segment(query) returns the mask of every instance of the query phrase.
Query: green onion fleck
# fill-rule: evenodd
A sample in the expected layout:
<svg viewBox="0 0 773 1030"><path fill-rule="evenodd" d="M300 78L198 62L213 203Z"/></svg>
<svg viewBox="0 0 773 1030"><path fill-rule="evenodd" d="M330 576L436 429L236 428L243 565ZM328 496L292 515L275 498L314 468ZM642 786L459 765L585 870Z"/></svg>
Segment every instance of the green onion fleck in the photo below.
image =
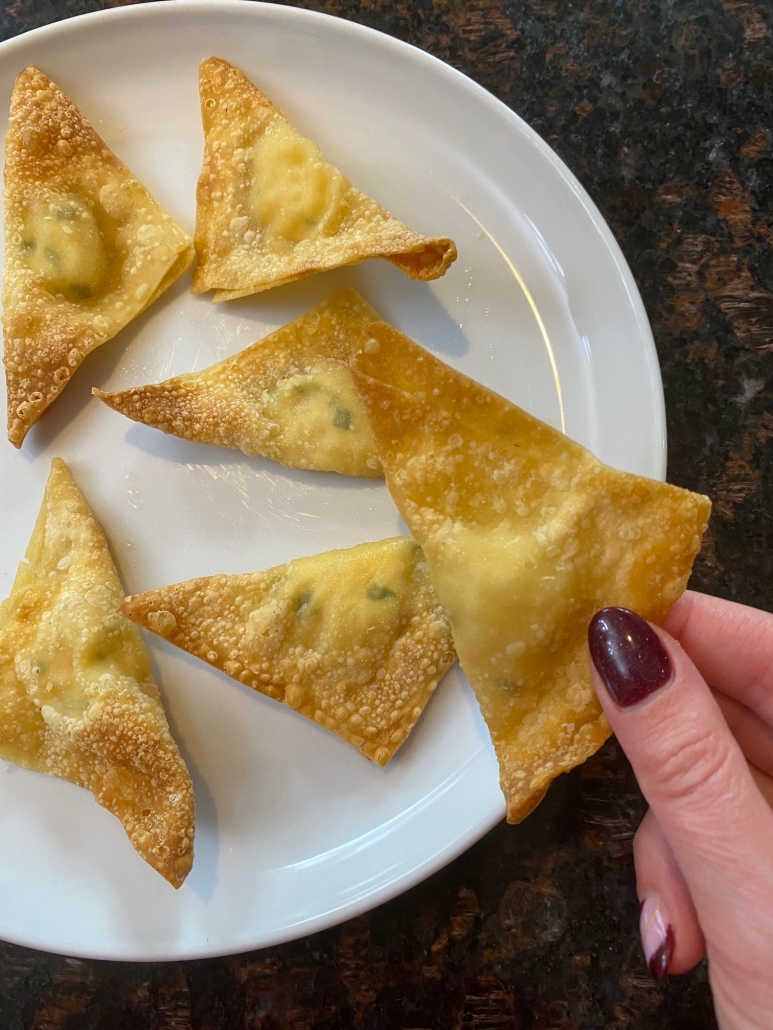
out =
<svg viewBox="0 0 773 1030"><path fill-rule="evenodd" d="M366 595L369 600L376 601L381 601L390 598L394 598L397 594L389 588L373 584L368 589Z"/></svg>
<svg viewBox="0 0 773 1030"><path fill-rule="evenodd" d="M352 416L350 410L338 407L336 411L334 419L334 427L344 430L348 430L352 428Z"/></svg>

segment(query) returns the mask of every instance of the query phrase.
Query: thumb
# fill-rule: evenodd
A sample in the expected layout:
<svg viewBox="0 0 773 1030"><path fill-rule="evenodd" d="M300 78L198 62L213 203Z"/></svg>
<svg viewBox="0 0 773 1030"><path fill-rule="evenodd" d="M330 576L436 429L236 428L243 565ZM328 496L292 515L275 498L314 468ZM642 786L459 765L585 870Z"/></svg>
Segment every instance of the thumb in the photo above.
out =
<svg viewBox="0 0 773 1030"><path fill-rule="evenodd" d="M672 638L624 608L606 608L595 615L588 630L594 681L600 700L611 725L632 764L642 790L685 878L704 934L710 958L718 953L732 966L738 956L756 953L770 961L770 900L773 895L773 816L760 792L710 690L688 656Z"/></svg>

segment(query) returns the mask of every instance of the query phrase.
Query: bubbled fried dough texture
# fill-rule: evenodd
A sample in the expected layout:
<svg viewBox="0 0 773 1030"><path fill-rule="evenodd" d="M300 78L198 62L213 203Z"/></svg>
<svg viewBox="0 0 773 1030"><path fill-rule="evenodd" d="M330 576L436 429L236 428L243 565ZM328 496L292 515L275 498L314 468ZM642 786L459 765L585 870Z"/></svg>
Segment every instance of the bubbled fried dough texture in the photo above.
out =
<svg viewBox="0 0 773 1030"><path fill-rule="evenodd" d="M366 326L379 316L353 289L343 288L299 318L237 354L202 371L178 376L160 383L109 393L94 388L93 392L109 406L133 420L195 442L235 448L249 455L263 455L287 466L366 477L382 476L370 426L347 366Z"/></svg>
<svg viewBox="0 0 773 1030"><path fill-rule="evenodd" d="M60 458L55 460L25 560L21 563L9 598L0 607L0 758L32 770L63 778L92 791L97 802L117 816L138 853L176 888L182 885L193 860L194 796L186 766L170 734L146 650L136 627L114 612L124 597L103 533Z"/></svg>
<svg viewBox="0 0 773 1030"><path fill-rule="evenodd" d="M198 579L129 597L119 610L126 616L254 689L284 703L334 733L381 766L388 762L412 729L437 684L455 658L450 628L432 589L422 551L410 537L401 537L299 559L263 572Z"/></svg>
<svg viewBox="0 0 773 1030"><path fill-rule="evenodd" d="M412 231L356 188L325 159L317 147L297 133L278 108L237 69L225 61L213 56L200 65L200 94L205 143L204 159L197 190L196 252L198 261L193 286L195 293L215 290L215 302L255 293L323 271L373 258L386 258L414 279L431 280L442 276L456 257L456 248L449 238L426 238Z"/></svg>
<svg viewBox="0 0 773 1030"><path fill-rule="evenodd" d="M586 635L591 616L605 605L622 605L659 624L685 588L710 512L710 500L670 485L611 470L567 437L449 367L386 324L374 324L354 362L355 379L368 411L390 493L427 557L433 586L448 615L461 664L477 695L497 753L509 822L519 822L540 801L552 779L588 758L611 733L591 684Z"/></svg>
<svg viewBox="0 0 773 1030"><path fill-rule="evenodd" d="M39 70L31 66L19 74L12 97L5 156L3 310L4 354L7 387L9 440L19 447L30 427L61 392L87 354L123 329L181 275L194 259L193 242L112 152L65 94Z"/></svg>

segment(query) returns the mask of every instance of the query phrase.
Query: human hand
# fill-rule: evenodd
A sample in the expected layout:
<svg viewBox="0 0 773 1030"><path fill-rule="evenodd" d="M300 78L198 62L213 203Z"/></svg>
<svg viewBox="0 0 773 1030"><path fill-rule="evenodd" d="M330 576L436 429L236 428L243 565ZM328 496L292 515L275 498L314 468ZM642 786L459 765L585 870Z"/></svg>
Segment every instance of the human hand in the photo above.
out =
<svg viewBox="0 0 773 1030"><path fill-rule="evenodd" d="M717 1019L722 1030L768 1030L773 1024L773 678L773 615L690 591L674 607L661 631L625 609L607 608L596 614L589 627L591 670L599 698L612 727L631 762L650 809L636 834L634 848L644 953L653 976L685 972L707 954Z"/></svg>

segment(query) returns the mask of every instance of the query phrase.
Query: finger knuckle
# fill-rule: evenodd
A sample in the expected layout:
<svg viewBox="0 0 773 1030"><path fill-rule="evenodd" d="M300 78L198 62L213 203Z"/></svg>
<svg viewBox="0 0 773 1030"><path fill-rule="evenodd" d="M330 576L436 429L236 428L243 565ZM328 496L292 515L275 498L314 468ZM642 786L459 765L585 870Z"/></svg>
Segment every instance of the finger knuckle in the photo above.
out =
<svg viewBox="0 0 773 1030"><path fill-rule="evenodd" d="M732 755L726 741L720 734L710 732L699 737L674 740L671 748L660 757L657 791L661 801L686 803L697 801L704 804L713 797L719 797L727 792L732 782Z"/></svg>

